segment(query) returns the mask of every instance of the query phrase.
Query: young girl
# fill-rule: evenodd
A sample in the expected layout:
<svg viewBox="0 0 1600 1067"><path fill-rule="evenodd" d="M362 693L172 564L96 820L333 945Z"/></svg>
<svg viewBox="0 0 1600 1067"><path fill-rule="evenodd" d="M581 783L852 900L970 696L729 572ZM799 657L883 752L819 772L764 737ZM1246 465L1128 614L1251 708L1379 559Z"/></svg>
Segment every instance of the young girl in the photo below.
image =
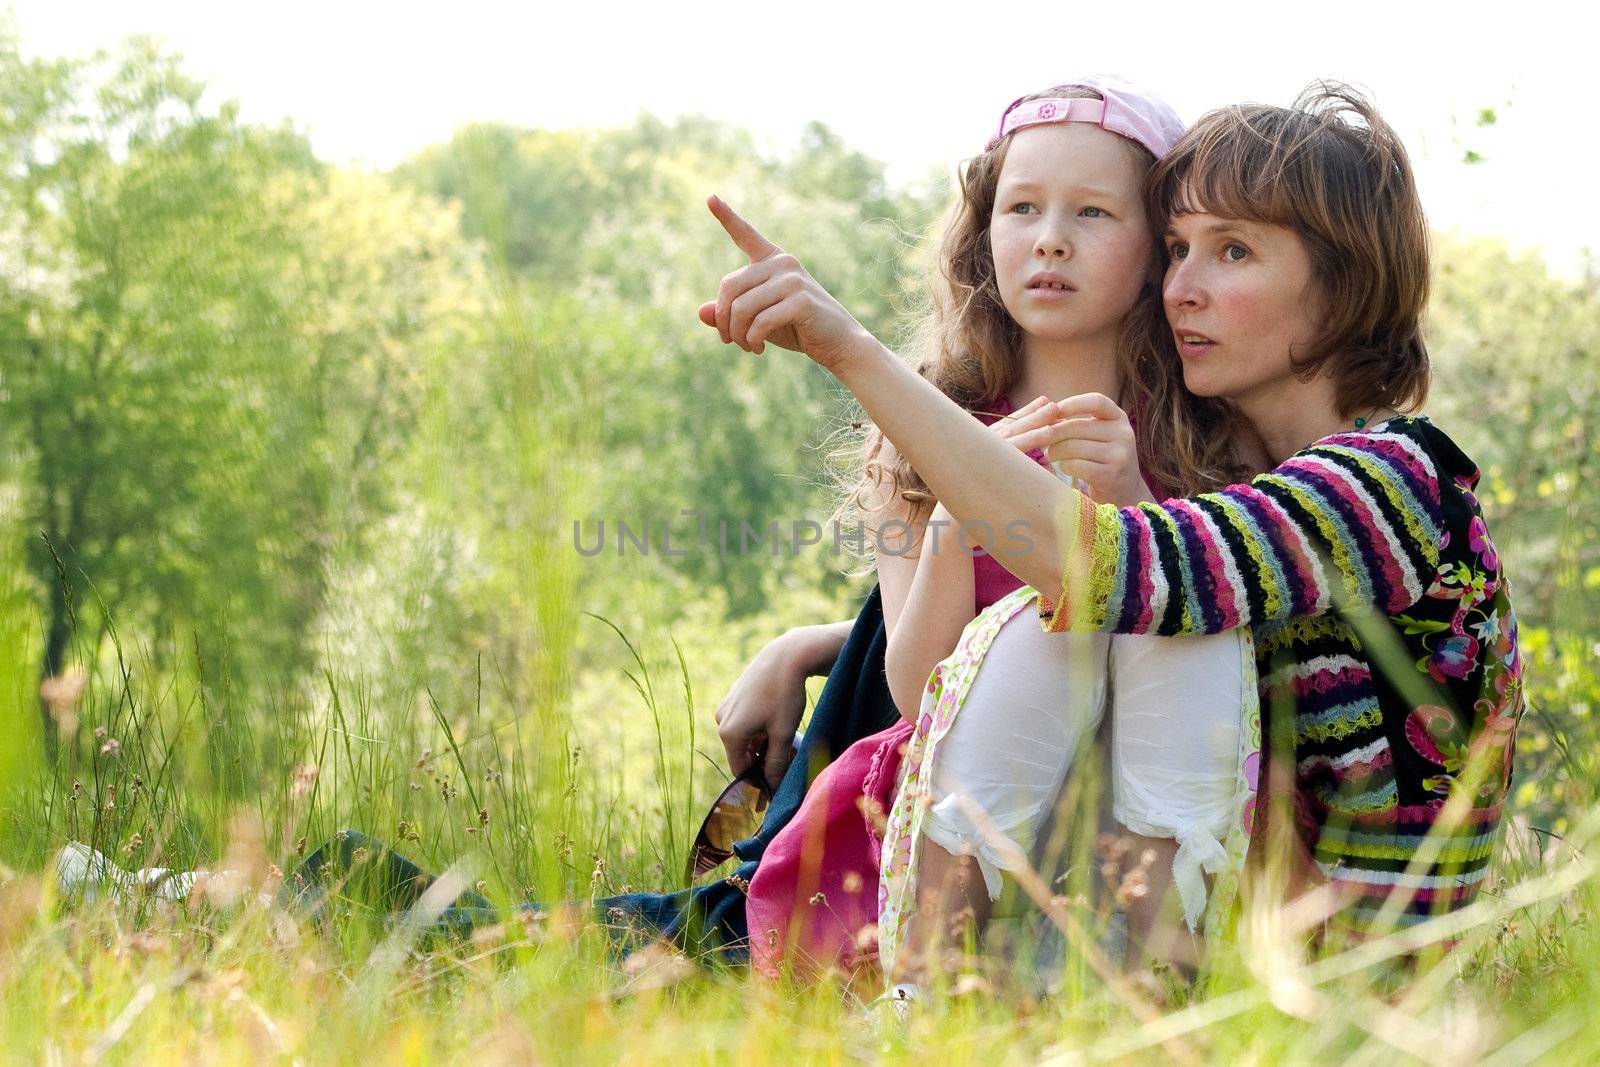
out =
<svg viewBox="0 0 1600 1067"><path fill-rule="evenodd" d="M1351 90L1318 85L1290 108L1236 107L1210 114L1156 167L1151 204L1166 233L1165 306L1185 384L1193 393L1232 400L1277 466L1245 485L1157 505L1098 504L976 427L956 405L876 342L789 258L730 213L724 225L755 263L744 278L760 285L724 285L723 298L746 301L733 340L758 353L768 340L804 353L839 377L954 516L1000 529L1019 519L1033 524L1038 552L1004 554L1006 566L1050 597L1040 604L1049 631L1196 634L1254 628L1269 785L1283 784L1284 800L1256 822L1306 863L1291 875L1322 883L1361 927L1415 922L1471 902L1492 858L1509 781L1514 732L1524 706L1516 625L1500 560L1473 492L1479 472L1444 433L1424 418L1398 415L1424 399L1430 372L1419 326L1429 279L1426 228L1408 161L1399 140L1367 102ZM1101 402L1077 398L1055 405L1071 441L1100 426Z"/></svg>
<svg viewBox="0 0 1600 1067"><path fill-rule="evenodd" d="M1215 839L1231 822L1239 761L1242 658L1237 635L1182 642L1144 637L1112 651L1103 636L1046 634L1020 625L1005 628L948 744L936 745L954 720L923 701L930 674L975 615L1021 584L988 556L973 557L943 506L934 503L910 465L881 440L871 450L863 489L876 527L911 531L904 546L880 535L877 562L889 635L887 663L891 693L908 720L921 713L906 796L927 797L929 806L912 805L908 840L921 843L926 876L917 895L930 916L912 928L933 935L950 915L971 911L981 923L999 889L999 870L1017 868L1077 749L1099 720L1109 664L1127 663L1137 685L1116 681L1118 724L1162 722L1140 711L1187 699L1201 744L1182 746L1148 732L1115 730L1113 762L1129 771L1115 814L1135 830L1167 838L1183 835L1181 888L1191 925L1205 896L1198 865L1218 870L1224 856ZM1216 411L1195 412L1172 382L1141 382L1161 367L1150 348L1161 315L1151 282L1155 249L1142 207L1142 178L1182 131L1175 115L1156 99L1114 79L1089 79L1014 102L990 146L963 171L960 198L947 220L924 341L923 375L984 421L1010 411L1014 399L1038 396L996 426L996 436L1035 458L1065 432L1048 424L1049 399L1093 390L1142 398L1147 413L1141 436L1146 442L1206 442L1178 464L1152 448L1145 450L1168 483L1195 489L1220 484L1227 454ZM869 834L855 803L862 793L882 803L908 726L859 743L819 777L797 819L773 840L752 883L747 908L754 964L770 972L785 957L807 964L858 965L858 935L876 919L879 897L860 875L875 874ZM1149 496L1128 422L1106 420L1104 434L1063 459L1098 498L1128 504ZM748 327L737 300L717 320L730 335ZM1012 595L995 629L1027 601Z"/></svg>

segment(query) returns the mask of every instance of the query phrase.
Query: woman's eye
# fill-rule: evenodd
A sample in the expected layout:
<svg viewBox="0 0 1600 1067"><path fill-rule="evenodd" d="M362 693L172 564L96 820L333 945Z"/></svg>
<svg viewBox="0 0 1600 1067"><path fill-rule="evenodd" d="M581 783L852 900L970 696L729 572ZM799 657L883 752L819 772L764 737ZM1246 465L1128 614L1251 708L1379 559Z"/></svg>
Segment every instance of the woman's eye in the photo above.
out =
<svg viewBox="0 0 1600 1067"><path fill-rule="evenodd" d="M1231 243L1224 247L1224 255L1226 259L1232 262L1238 262L1249 256L1249 251L1242 245L1235 243Z"/></svg>
<svg viewBox="0 0 1600 1067"><path fill-rule="evenodd" d="M1010 210L1014 213L1021 214L1029 214L1036 210L1034 206L1028 202L1020 202L1013 205Z"/></svg>
<svg viewBox="0 0 1600 1067"><path fill-rule="evenodd" d="M1176 260L1186 259L1189 249L1187 245L1179 242L1175 242L1168 245L1168 254L1171 259Z"/></svg>
<svg viewBox="0 0 1600 1067"><path fill-rule="evenodd" d="M1085 217L1109 217L1109 213L1098 207L1090 206L1082 209L1079 214Z"/></svg>

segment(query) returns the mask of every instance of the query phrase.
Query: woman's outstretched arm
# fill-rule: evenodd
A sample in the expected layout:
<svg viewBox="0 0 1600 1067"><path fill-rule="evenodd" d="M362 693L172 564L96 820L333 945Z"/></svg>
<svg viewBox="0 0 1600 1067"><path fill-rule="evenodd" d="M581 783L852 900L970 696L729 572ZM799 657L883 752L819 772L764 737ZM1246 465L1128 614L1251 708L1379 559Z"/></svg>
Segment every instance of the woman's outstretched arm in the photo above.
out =
<svg viewBox="0 0 1600 1067"><path fill-rule="evenodd" d="M799 265L715 197L711 210L752 263L724 278L717 302L701 307L701 318L740 346L759 354L767 341L804 353L841 380L959 522L985 522L998 536L984 546L1019 579L1055 598L1045 621L1053 629L1172 633L1215 632L1255 622L1322 614L1340 597L1394 613L1419 599L1439 553L1440 490L1431 459L1408 435L1357 434L1322 441L1250 483L1191 500L1123 509L1095 503L974 422L962 409L883 346ZM1056 404L1065 426L1092 415L1104 399L1089 394ZM1002 535L1013 522L1022 532L1019 543Z"/></svg>

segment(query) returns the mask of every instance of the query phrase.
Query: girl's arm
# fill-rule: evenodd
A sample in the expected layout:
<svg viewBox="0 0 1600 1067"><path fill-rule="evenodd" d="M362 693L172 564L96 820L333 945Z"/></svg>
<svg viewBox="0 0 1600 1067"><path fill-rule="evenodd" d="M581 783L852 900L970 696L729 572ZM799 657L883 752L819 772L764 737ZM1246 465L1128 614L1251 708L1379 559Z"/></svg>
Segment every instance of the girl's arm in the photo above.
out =
<svg viewBox="0 0 1600 1067"><path fill-rule="evenodd" d="M854 620L792 628L766 644L744 669L715 712L719 736L725 748L731 772L737 778L758 758L762 759L764 781L774 788L781 780L793 756L793 738L805 708L807 677L828 673L850 633Z"/></svg>
<svg viewBox="0 0 1600 1067"><path fill-rule="evenodd" d="M933 667L954 651L966 626L974 616L975 596L974 551L978 546L942 503L930 515L918 552L919 559L904 610L906 624L891 633L886 654L886 667L890 689L903 716L914 721ZM1136 500L1145 491L1132 448L1132 432L1128 427L1124 442L1074 444L1062 463L1074 474L1094 477L1094 486L1108 488L1115 479L1126 483L1131 470ZM988 428L1021 453L1053 442L1057 436L1050 400L1041 396Z"/></svg>
<svg viewBox="0 0 1600 1067"><path fill-rule="evenodd" d="M954 650L965 627L974 615L975 583L972 557L963 550L962 540L950 513L941 505L935 508L924 528L913 575L902 612L903 624L889 632L885 660L889 690L903 718L914 722L918 714L924 689L934 666Z"/></svg>
<svg viewBox="0 0 1600 1067"><path fill-rule="evenodd" d="M862 503L862 523L871 530L886 633L886 666L895 649L917 633L926 620L917 618L921 609L914 607L909 626L901 626L921 563L920 553L926 551L925 538L928 516L880 482L875 495ZM897 686L892 668L888 673L890 693L902 717L914 718L920 699L920 682L916 691L917 699L906 703L912 694ZM885 440L880 457L886 471L898 458L891 443ZM967 610L970 618L972 595L968 587Z"/></svg>
<svg viewBox="0 0 1600 1067"><path fill-rule="evenodd" d="M933 552L934 533L930 531L931 514L915 507L880 483L876 495L863 502L863 522L874 534L875 557L887 637L886 668L891 696L903 718L914 721L920 706L922 690L934 665L954 649L962 630L973 616L974 584L972 558L960 550L953 524L937 532L938 550ZM1015 449L1037 447L1037 440L1048 440L1049 426L1043 439L1036 426L1042 420L1031 404L1028 418L1015 420L1008 428ZM899 459L891 441L885 440L880 458L886 471ZM963 418L985 435L1001 439L964 411ZM934 511L948 521L949 512L936 505Z"/></svg>
<svg viewBox="0 0 1600 1067"><path fill-rule="evenodd" d="M845 619L835 622L795 627L786 634L795 644L791 664L805 678L829 675L855 624L855 619Z"/></svg>

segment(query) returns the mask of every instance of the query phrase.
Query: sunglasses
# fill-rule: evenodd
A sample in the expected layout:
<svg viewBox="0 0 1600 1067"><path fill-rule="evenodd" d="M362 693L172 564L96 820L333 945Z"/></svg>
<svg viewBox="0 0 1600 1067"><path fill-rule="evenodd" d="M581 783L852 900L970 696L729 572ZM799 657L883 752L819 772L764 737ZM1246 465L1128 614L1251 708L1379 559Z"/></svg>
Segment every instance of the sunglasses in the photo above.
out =
<svg viewBox="0 0 1600 1067"><path fill-rule="evenodd" d="M713 803L694 840L687 866L686 881L693 882L734 856L733 845L754 835L759 828L771 798L771 792L762 775L759 765L753 765L724 788Z"/></svg>

